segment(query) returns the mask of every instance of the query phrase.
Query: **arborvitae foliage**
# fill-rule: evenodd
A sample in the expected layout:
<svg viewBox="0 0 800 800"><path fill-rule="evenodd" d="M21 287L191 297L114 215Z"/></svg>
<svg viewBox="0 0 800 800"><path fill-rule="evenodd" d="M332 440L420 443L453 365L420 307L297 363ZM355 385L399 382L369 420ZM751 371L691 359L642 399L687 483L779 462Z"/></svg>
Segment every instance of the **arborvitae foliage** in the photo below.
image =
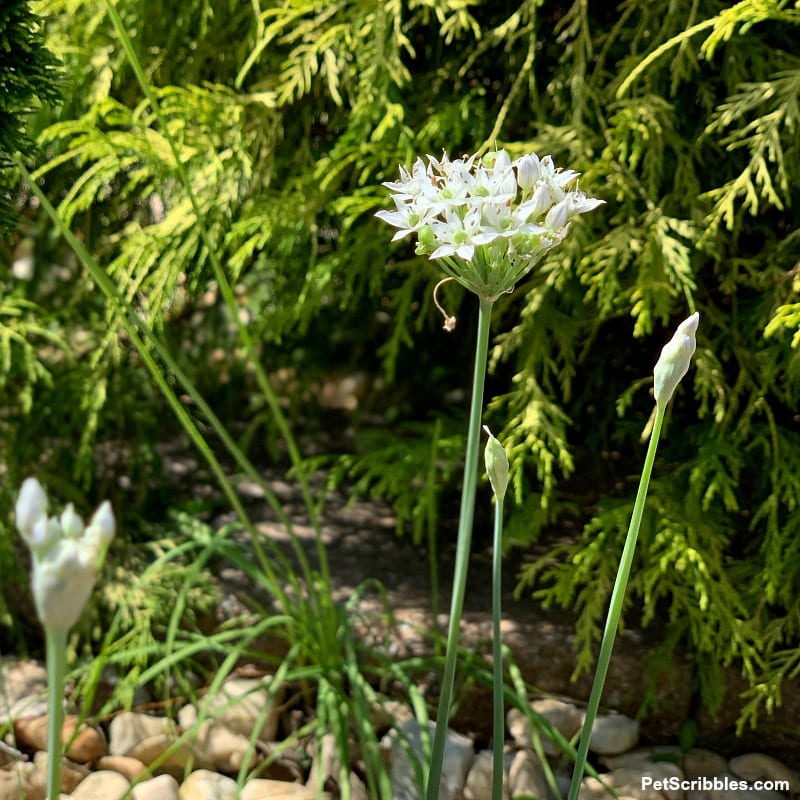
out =
<svg viewBox="0 0 800 800"><path fill-rule="evenodd" d="M13 225L13 175L7 170L9 156L20 150L28 149L31 143L25 136L25 114L35 109L36 101L53 102L57 100L57 61L44 46L39 20L30 10L28 0L7 0L0 7L0 234L8 232Z"/></svg>
<svg viewBox="0 0 800 800"><path fill-rule="evenodd" d="M576 519L584 531L523 573L541 600L576 609L583 667L587 667L628 520L643 450L640 436L650 415L652 366L676 322L695 309L702 313L695 364L673 403L660 450L630 594L627 623L667 625L666 643L687 645L695 654L707 704L717 704L721 664L740 664L753 688L754 705L775 702L782 677L798 671L800 549L798 394L800 387L800 236L796 219L800 170L800 62L796 54L800 9L785 2L745 0L734 5L706 0L626 0L618 6L586 2L421 0L239 2L116 0L161 108L162 123L134 78L101 0L43 0L53 37L74 75L74 93L62 120L41 133L49 158L37 172L65 216L153 325L184 350L187 367L212 389L221 370L231 381L225 398L232 419L258 414L262 405L235 350L229 321L218 308L196 213L204 219L268 364L302 400L307 382L358 366L387 388L366 412L382 411L382 420L444 415L468 381L472 304L449 286L443 296L460 318L457 334L443 334L429 292L440 275L371 217L388 199L380 183L424 153L458 155L499 144L515 156L527 151L553 155L557 164L584 172L581 185L608 205L580 222L531 279L497 305L490 423L512 456L514 545L522 547ZM57 398L71 397L70 425L81 432L85 454L97 435L133 429L131 414L157 421L159 409L130 396L126 347L78 269L54 312L64 329L80 329L84 360ZM389 479L394 456L341 463L378 491L418 493L414 481ZM192 206L175 174L178 161L188 175L197 202Z"/></svg>

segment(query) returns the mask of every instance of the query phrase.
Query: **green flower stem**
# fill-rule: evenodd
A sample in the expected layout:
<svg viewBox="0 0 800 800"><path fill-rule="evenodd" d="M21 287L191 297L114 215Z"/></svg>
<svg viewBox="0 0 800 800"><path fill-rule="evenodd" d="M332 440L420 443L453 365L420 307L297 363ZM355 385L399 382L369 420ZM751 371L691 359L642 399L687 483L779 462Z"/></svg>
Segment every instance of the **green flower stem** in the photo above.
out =
<svg viewBox="0 0 800 800"><path fill-rule="evenodd" d="M458 532L457 546L444 669L436 727L427 781L426 800L438 800L449 715L452 702L461 621L471 543L478 469L478 462L485 375L487 362L490 322L493 300L480 298L478 327L470 413Z"/></svg>
<svg viewBox="0 0 800 800"><path fill-rule="evenodd" d="M502 563L503 497L495 494L495 506L493 544L492 579L493 653L493 760L492 783L492 800L503 800L503 750L505 729L504 720L504 685L502 643L501 633L502 575L501 567Z"/></svg>
<svg viewBox="0 0 800 800"><path fill-rule="evenodd" d="M598 662L581 735L569 793L569 800L577 800L587 758L592 729L597 715L621 614L627 584L632 564L651 474L666 407L665 403L656 407L656 413L644 465L629 527L614 585L602 640Z"/></svg>
<svg viewBox="0 0 800 800"><path fill-rule="evenodd" d="M58 800L60 795L61 781L62 752L63 746L61 737L64 719L64 691L66 664L67 631L46 628L46 653L48 680L48 747L47 800Z"/></svg>

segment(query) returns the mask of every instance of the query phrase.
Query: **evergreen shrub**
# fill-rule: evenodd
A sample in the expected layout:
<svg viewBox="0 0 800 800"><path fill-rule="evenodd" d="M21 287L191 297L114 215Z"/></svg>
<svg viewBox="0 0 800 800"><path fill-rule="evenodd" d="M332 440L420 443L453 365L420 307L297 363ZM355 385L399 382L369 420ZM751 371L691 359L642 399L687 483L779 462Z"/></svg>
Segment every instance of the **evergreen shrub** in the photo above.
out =
<svg viewBox="0 0 800 800"><path fill-rule="evenodd" d="M800 239L797 217L800 158L800 64L796 52L800 8L778 0L657 0L613 5L555 0L486 0L218 2L207 0L117 0L196 198L193 206L176 177L176 160L153 109L132 76L101 0L40 0L35 7L49 17L50 44L67 62L74 88L61 119L40 133L47 155L36 176L140 312L182 352L188 371L209 382L222 371L229 382L228 420L262 407L216 293L196 215L204 217L266 365L311 409L307 381L360 368L370 371L372 407L352 420L363 438L375 412L383 423L426 421L428 433L460 398L472 343L444 333L430 296L438 271L391 238L372 216L389 198L380 184L421 154L460 154L501 144L513 157L532 150L582 172L581 185L608 204L583 221L530 279L498 303L491 360L495 390L488 421L511 455L512 545L523 548L556 530L577 525L580 534L551 548L520 576L540 600L575 609L582 669L588 666L632 505L643 430L652 405L648 375L675 322L697 309L702 317L693 378L680 389L664 432L629 592L627 624L666 624L665 643L693 651L705 704L720 706L722 666L733 662L743 670L753 693L744 719L779 701L781 680L800 671L800 516L797 505L800 452L796 400L800 386ZM74 273L69 303L55 310L56 323L93 341L88 357L101 375L115 375L128 350L111 318L96 308L93 288ZM124 396L137 365L126 364L128 380L104 383L104 396L69 412L88 445L134 411ZM388 493L418 492L414 482L385 479L395 460L391 449L346 456L341 472ZM450 312L467 320L475 310L453 286L441 293ZM159 406L143 398L135 413L157 421ZM56 244L44 241L37 252L40 268ZM425 474L429 448L419 447L420 474ZM66 370L53 371L56 386L69 379Z"/></svg>
<svg viewBox="0 0 800 800"><path fill-rule="evenodd" d="M56 60L44 46L40 20L31 12L29 0L6 0L0 8L0 234L7 234L12 228L16 217L14 208L15 176L9 168L10 158L20 150L30 150L32 143L25 135L26 115L38 107L37 101L56 102L59 96L57 85L58 76Z"/></svg>

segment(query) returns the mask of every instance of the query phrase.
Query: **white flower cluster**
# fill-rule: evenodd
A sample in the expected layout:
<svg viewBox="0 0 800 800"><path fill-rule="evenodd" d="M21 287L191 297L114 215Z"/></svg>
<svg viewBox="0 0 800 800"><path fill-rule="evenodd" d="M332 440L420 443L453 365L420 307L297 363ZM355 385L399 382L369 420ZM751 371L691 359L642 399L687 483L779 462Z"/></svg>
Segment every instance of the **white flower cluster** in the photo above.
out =
<svg viewBox="0 0 800 800"><path fill-rule="evenodd" d="M586 196L582 191L565 189L580 173L556 169L550 156L540 159L532 153L512 161L505 150L487 154L477 162L475 156L452 161L444 154L440 161L428 155L428 165L418 158L411 172L401 167L399 181L383 183L392 191L396 210L377 212L376 217L399 229L392 242L414 233L419 237L416 252L440 261L445 272L470 290L491 300L512 288L551 249L563 240L573 217L595 209L605 201Z"/></svg>
<svg viewBox="0 0 800 800"><path fill-rule="evenodd" d="M70 502L59 517L47 517L48 497L36 478L28 478L23 483L16 505L16 524L33 555L32 586L38 614L44 626L52 630L67 631L76 623L89 597L115 531L115 520L109 501L102 502L86 528Z"/></svg>

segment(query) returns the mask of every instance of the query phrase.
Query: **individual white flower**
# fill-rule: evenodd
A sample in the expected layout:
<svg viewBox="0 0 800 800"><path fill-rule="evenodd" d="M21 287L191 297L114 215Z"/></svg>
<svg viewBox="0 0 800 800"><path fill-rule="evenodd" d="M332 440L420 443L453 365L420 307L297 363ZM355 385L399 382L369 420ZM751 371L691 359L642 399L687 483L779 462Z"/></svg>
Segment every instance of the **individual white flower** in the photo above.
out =
<svg viewBox="0 0 800 800"><path fill-rule="evenodd" d="M479 243L484 244L488 243L485 239L486 233L481 226L481 216L479 208L472 206L462 219L453 211L448 209L445 214L445 222L431 222L431 228L437 241L441 244L431 255L432 259L455 255L467 262L472 260L476 243L476 237L482 234L485 238Z"/></svg>
<svg viewBox="0 0 800 800"><path fill-rule="evenodd" d="M696 347L696 333L699 323L699 313L695 312L679 325L673 337L663 348L654 370L654 396L658 406L664 406L671 398L677 385L687 372Z"/></svg>
<svg viewBox="0 0 800 800"><path fill-rule="evenodd" d="M115 520L108 500L99 507L86 528L70 502L59 517L47 517L47 496L40 484L30 477L22 485L16 506L16 524L32 553L32 588L37 611L44 626L51 630L67 631L78 619L94 586L98 573L115 530Z"/></svg>
<svg viewBox="0 0 800 800"><path fill-rule="evenodd" d="M394 199L398 209L394 211L381 211L376 214L378 218L399 229L391 241L397 241L419 230L430 222L435 216L428 203L418 197L414 197L409 201L403 201L396 195Z"/></svg>
<svg viewBox="0 0 800 800"><path fill-rule="evenodd" d="M376 216L397 229L392 242L417 234L416 252L438 261L446 273L467 288L488 299L493 299L510 290L551 249L564 239L572 217L591 211L603 202L576 190L568 191L565 186L578 177L577 171L556 169L551 156L526 155L513 161L504 149L477 160L475 155L451 161L445 152L440 160L428 155L428 165L418 158L410 171L400 167L400 180L382 184L392 191L395 211L379 211Z"/></svg>

